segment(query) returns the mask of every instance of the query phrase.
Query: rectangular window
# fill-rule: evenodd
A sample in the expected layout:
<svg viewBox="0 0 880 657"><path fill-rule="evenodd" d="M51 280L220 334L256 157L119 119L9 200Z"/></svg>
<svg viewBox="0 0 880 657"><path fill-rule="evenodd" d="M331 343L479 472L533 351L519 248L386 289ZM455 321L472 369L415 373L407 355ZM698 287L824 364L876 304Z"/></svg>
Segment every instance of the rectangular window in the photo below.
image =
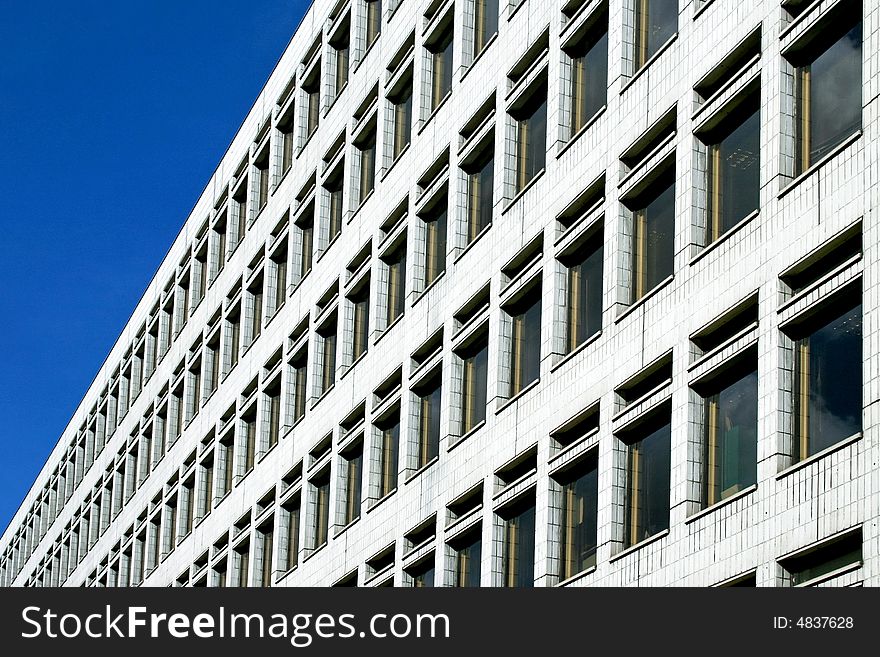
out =
<svg viewBox="0 0 880 657"><path fill-rule="evenodd" d="M411 141L412 109L412 83L410 82L399 95L391 100L393 108L393 121L392 130L393 134L392 143L392 161L396 160Z"/></svg>
<svg viewBox="0 0 880 657"><path fill-rule="evenodd" d="M261 568L260 571L260 585L263 587L268 587L272 585L272 568L274 531L271 522L261 529L257 536L260 542Z"/></svg>
<svg viewBox="0 0 880 657"><path fill-rule="evenodd" d="M294 150L294 120L293 122L294 112L290 111L279 122L278 127L281 139L281 176L285 175L292 167Z"/></svg>
<svg viewBox="0 0 880 657"><path fill-rule="evenodd" d="M231 491L233 484L234 462L233 452L234 448L234 435L231 430L220 442L218 451L219 459L219 467L221 478L220 483L222 485L217 487L217 500L221 499Z"/></svg>
<svg viewBox="0 0 880 657"><path fill-rule="evenodd" d="M236 311L227 317L227 343L226 361L227 363L226 372L229 372L237 363L239 358L241 325L240 313Z"/></svg>
<svg viewBox="0 0 880 657"><path fill-rule="evenodd" d="M359 195L359 202L363 202L373 191L375 187L376 145L376 134L374 130L371 130L362 141L356 144L359 154L359 183L358 187Z"/></svg>
<svg viewBox="0 0 880 657"><path fill-rule="evenodd" d="M325 479L314 482L315 508L313 543L312 548L316 549L326 543L328 539L329 515L329 501L330 483L329 476Z"/></svg>
<svg viewBox="0 0 880 657"><path fill-rule="evenodd" d="M504 519L503 526L502 559L502 587L534 587L535 537L535 503L533 498L513 511Z"/></svg>
<svg viewBox="0 0 880 657"><path fill-rule="evenodd" d="M250 302L249 306L250 314L249 331L250 333L248 346L254 342L261 335L263 312L263 281L259 280L256 285L249 290Z"/></svg>
<svg viewBox="0 0 880 657"><path fill-rule="evenodd" d="M512 324L511 345L509 359L510 375L509 396L513 397L539 378L540 370L541 336L541 302L539 297L533 297L526 300L521 306L512 310L511 319Z"/></svg>
<svg viewBox="0 0 880 657"><path fill-rule="evenodd" d="M382 4L381 0L366 0L366 42L368 48L377 39L381 32L381 24Z"/></svg>
<svg viewBox="0 0 880 657"><path fill-rule="evenodd" d="M343 193L342 180L340 179L330 184L327 188L329 195L328 239L331 243L337 235L341 232L343 213Z"/></svg>
<svg viewBox="0 0 880 657"><path fill-rule="evenodd" d="M250 561L250 544L246 542L241 546L237 547L234 552L235 564L235 571L237 575L236 587L248 587L248 576Z"/></svg>
<svg viewBox="0 0 880 657"><path fill-rule="evenodd" d="M443 207L433 212L425 221L425 287L430 285L446 270L447 211L444 202Z"/></svg>
<svg viewBox="0 0 880 657"><path fill-rule="evenodd" d="M816 547L782 561L782 565L791 575L792 586L808 585L835 573L851 567L855 568L861 565L863 561L863 542L862 531L858 530L824 542Z"/></svg>
<svg viewBox="0 0 880 657"><path fill-rule="evenodd" d="M756 103L750 103L747 114L725 132L723 137L708 147L708 231L706 244L713 242L758 208L760 187L760 113Z"/></svg>
<svg viewBox="0 0 880 657"><path fill-rule="evenodd" d="M473 57L476 58L483 50L486 46L488 42L498 31L499 7L498 0L474 0L474 40Z"/></svg>
<svg viewBox="0 0 880 657"><path fill-rule="evenodd" d="M656 422L644 431L642 438L627 445L625 528L625 543L627 547L634 545L647 538L669 528L670 464L670 444L671 436L669 420L667 416L661 424Z"/></svg>
<svg viewBox="0 0 880 657"><path fill-rule="evenodd" d="M705 431L704 500L707 507L757 483L757 388L758 384L757 369L746 372L738 371L728 379L729 383L707 398L705 404Z"/></svg>
<svg viewBox="0 0 880 657"><path fill-rule="evenodd" d="M598 474L597 459L594 455L565 474L561 480L560 537L560 579L565 580L591 567L596 565L598 493Z"/></svg>
<svg viewBox="0 0 880 657"><path fill-rule="evenodd" d="M480 587L482 547L479 525L478 528L459 541L453 548L455 552L454 557L454 586L459 587Z"/></svg>
<svg viewBox="0 0 880 657"><path fill-rule="evenodd" d="M840 303L820 315L822 324L809 326L807 334L801 336L795 343L794 384L795 435L795 460L802 460L862 431L862 305L860 299L841 299Z"/></svg>
<svg viewBox="0 0 880 657"><path fill-rule="evenodd" d="M367 280L360 290L349 299L352 305L352 361L356 361L367 352L368 345L369 317L369 280Z"/></svg>
<svg viewBox="0 0 880 657"><path fill-rule="evenodd" d="M267 391L267 395L266 400L268 407L267 448L271 449L278 443L280 431L281 417L281 389L279 383L273 388Z"/></svg>
<svg viewBox="0 0 880 657"><path fill-rule="evenodd" d="M362 476L363 464L363 455L362 446L358 446L355 450L343 456L344 462L345 490L344 524L347 525L360 517Z"/></svg>
<svg viewBox="0 0 880 657"><path fill-rule="evenodd" d="M348 83L349 73L349 30L347 25L340 28L340 37L331 44L335 51L335 68L333 74L333 94L334 98L338 97Z"/></svg>
<svg viewBox="0 0 880 657"><path fill-rule="evenodd" d="M441 433L440 414L441 395L442 389L440 377L418 392L418 438L417 467L422 467L426 465L439 454L440 437Z"/></svg>
<svg viewBox="0 0 880 657"><path fill-rule="evenodd" d="M409 569L408 572L411 578L413 588L430 588L435 586L435 571L433 555L421 563Z"/></svg>
<svg viewBox="0 0 880 657"><path fill-rule="evenodd" d="M602 326L603 284L603 247L601 235L587 243L573 255L567 264L566 348L569 354L589 338L601 330Z"/></svg>
<svg viewBox="0 0 880 657"><path fill-rule="evenodd" d="M206 368L205 377L205 392L204 397L207 399L216 391L219 384L220 370L220 344L219 333L216 333L214 338L207 344L205 355L205 364Z"/></svg>
<svg viewBox="0 0 880 657"><path fill-rule="evenodd" d="M297 499L297 502L284 507L284 516L286 540L286 559L283 567L285 573L296 566L298 562L299 542L300 506Z"/></svg>
<svg viewBox="0 0 880 657"><path fill-rule="evenodd" d="M241 471L242 475L248 473L253 469L255 460L256 446L257 418L256 409L255 408L242 418L242 434L241 438L242 442L241 451L241 455L243 466Z"/></svg>
<svg viewBox="0 0 880 657"><path fill-rule="evenodd" d="M256 171L257 209L257 213L261 212L268 202L269 192L269 150L267 146L260 155L256 157L254 164Z"/></svg>
<svg viewBox="0 0 880 657"><path fill-rule="evenodd" d="M576 135L599 110L606 104L607 94L608 46L607 27L600 32L591 34L569 52L571 59L571 117L570 136Z"/></svg>
<svg viewBox="0 0 880 657"><path fill-rule="evenodd" d="M460 354L462 361L461 424L460 429L460 435L464 435L485 421L486 417L487 395L488 349L488 341L484 339Z"/></svg>
<svg viewBox="0 0 880 657"><path fill-rule="evenodd" d="M321 341L321 367L319 383L319 396L327 392L335 384L336 362L336 347L337 337L335 321L333 321L320 333Z"/></svg>
<svg viewBox="0 0 880 657"><path fill-rule="evenodd" d="M635 45L634 70L639 71L678 30L678 0L635 0L636 5L635 14Z"/></svg>
<svg viewBox="0 0 880 657"><path fill-rule="evenodd" d="M658 185L659 192L645 205L633 213L633 277L632 302L636 302L673 273L675 214L675 187L671 175L664 177Z"/></svg>
<svg viewBox="0 0 880 657"><path fill-rule="evenodd" d="M306 138L308 139L318 128L320 112L320 91L318 82L319 76L316 76L316 80L309 85L304 86L303 89L306 95Z"/></svg>
<svg viewBox="0 0 880 657"><path fill-rule="evenodd" d="M405 284L406 262L406 245L404 243L387 258L388 271L387 294L387 310L386 319L387 325L391 325L403 313L405 305Z"/></svg>
<svg viewBox="0 0 880 657"><path fill-rule="evenodd" d="M478 162L474 170L467 171L467 231L466 240L467 244L474 240L492 221L494 198L494 153L490 150L488 154Z"/></svg>
<svg viewBox="0 0 880 657"><path fill-rule="evenodd" d="M273 314L277 312L285 303L287 290L287 252L286 248L275 254L272 260L274 271L273 308Z"/></svg>
<svg viewBox="0 0 880 657"><path fill-rule="evenodd" d="M842 142L862 127L862 20L856 24L835 22L827 27L814 47L824 48L815 58L796 69L796 174L803 172Z"/></svg>
<svg viewBox="0 0 880 657"><path fill-rule="evenodd" d="M234 239L232 240L231 249L234 250L243 240L245 236L248 222L247 203L247 180L245 178L243 183L239 187L233 198L236 214Z"/></svg>
<svg viewBox="0 0 880 657"><path fill-rule="evenodd" d="M516 122L516 134L515 193L520 193L533 180L536 175L544 170L546 162L547 106L546 102L547 92L545 84L524 107L519 110L514 118Z"/></svg>
<svg viewBox="0 0 880 657"><path fill-rule="evenodd" d="M400 426L399 417L395 417L390 423L381 428L381 448L379 468L379 499L384 498L397 488L398 478L398 463Z"/></svg>
<svg viewBox="0 0 880 657"><path fill-rule="evenodd" d="M307 394L307 364L306 349L303 353L294 359L291 363L291 373L293 388L293 424L297 422L305 415Z"/></svg>
<svg viewBox="0 0 880 657"><path fill-rule="evenodd" d="M429 48L431 54L430 99L430 107L431 113L435 111L451 90L453 73L453 30L448 27Z"/></svg>

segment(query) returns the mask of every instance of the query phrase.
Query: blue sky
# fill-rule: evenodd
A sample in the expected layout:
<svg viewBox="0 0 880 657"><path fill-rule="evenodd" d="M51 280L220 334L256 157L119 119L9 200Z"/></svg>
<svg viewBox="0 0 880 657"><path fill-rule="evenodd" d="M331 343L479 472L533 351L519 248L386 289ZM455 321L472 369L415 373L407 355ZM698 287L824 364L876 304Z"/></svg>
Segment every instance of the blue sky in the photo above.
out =
<svg viewBox="0 0 880 657"><path fill-rule="evenodd" d="M55 444L309 5L306 0L129 0L28 2L0 0L0 38L5 47L0 67L0 354L0 529L5 528Z"/></svg>

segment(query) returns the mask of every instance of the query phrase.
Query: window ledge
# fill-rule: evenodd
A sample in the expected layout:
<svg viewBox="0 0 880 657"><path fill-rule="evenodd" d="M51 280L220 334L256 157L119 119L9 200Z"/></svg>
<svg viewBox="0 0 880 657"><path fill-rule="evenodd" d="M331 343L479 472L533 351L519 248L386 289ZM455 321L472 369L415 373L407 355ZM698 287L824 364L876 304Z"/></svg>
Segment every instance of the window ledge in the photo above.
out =
<svg viewBox="0 0 880 657"><path fill-rule="evenodd" d="M374 181L374 186L368 193L359 203L357 207L353 210L348 218L347 217L346 223L351 223L369 201L376 193L375 183ZM341 234L341 232L337 235Z"/></svg>
<svg viewBox="0 0 880 657"><path fill-rule="evenodd" d="M492 226L491 220L467 245L460 249L458 253L453 258L453 264L455 264L469 252L472 248L488 231Z"/></svg>
<svg viewBox="0 0 880 657"><path fill-rule="evenodd" d="M678 33L676 32L658 49L656 53L643 64L622 86L620 93L622 96L651 65L665 53L678 38Z"/></svg>
<svg viewBox="0 0 880 657"><path fill-rule="evenodd" d="M582 571L566 579L561 581L554 586L556 587L563 587L588 576L592 574L597 570L597 566L593 565Z"/></svg>
<svg viewBox="0 0 880 657"><path fill-rule="evenodd" d="M551 374L562 367L577 356L581 352L588 348L592 344L596 342L602 335L602 328L587 338L583 342L570 352L562 356L559 361L551 366Z"/></svg>
<svg viewBox="0 0 880 657"><path fill-rule="evenodd" d="M377 335L374 339L374 346L378 344L380 340L384 338L396 325L400 323L405 313L401 312L398 316Z"/></svg>
<svg viewBox="0 0 880 657"><path fill-rule="evenodd" d="M323 118L326 118L336 104L344 93L348 88L349 84L349 80L346 80L342 87L329 102L325 108L322 114Z"/></svg>
<svg viewBox="0 0 880 657"><path fill-rule="evenodd" d="M848 147L857 141L862 137L863 131L860 129L842 141L839 145L834 148L803 172L791 180L781 189L777 195L777 199L781 199L805 180Z"/></svg>
<svg viewBox="0 0 880 657"><path fill-rule="evenodd" d="M309 560L315 555L319 553L321 550L327 546L329 541L325 540L324 542L311 550L308 554L304 555L302 561L304 563Z"/></svg>
<svg viewBox="0 0 880 657"><path fill-rule="evenodd" d="M364 352L347 367L342 372L339 376L340 380L344 378L350 372L354 369L356 365L360 363L368 354L368 349L365 349Z"/></svg>
<svg viewBox="0 0 880 657"><path fill-rule="evenodd" d="M861 440L863 433L859 432L834 444L817 453L786 468L776 474L775 479L780 480L797 471L803 469L835 452L839 451Z"/></svg>
<svg viewBox="0 0 880 657"><path fill-rule="evenodd" d="M499 414L514 403L519 400L529 392L540 384L540 377L539 377L530 383L513 396L502 402L500 406L495 411L495 415Z"/></svg>
<svg viewBox="0 0 880 657"><path fill-rule="evenodd" d="M314 399L311 405L311 409L313 409L331 393L335 386L335 382L329 386L321 395Z"/></svg>
<svg viewBox="0 0 880 657"><path fill-rule="evenodd" d="M299 564L295 564L294 566L276 576L275 583L279 583L292 573L297 570Z"/></svg>
<svg viewBox="0 0 880 657"><path fill-rule="evenodd" d="M437 106L421 124L417 126L417 135L420 135L427 126L431 123L434 118L443 108L447 103L452 94L452 90L451 88L440 101Z"/></svg>
<svg viewBox="0 0 880 657"><path fill-rule="evenodd" d="M556 155L557 159L561 157L566 152L596 123L607 110L607 102L591 116L579 130L564 143L560 145Z"/></svg>
<svg viewBox="0 0 880 657"><path fill-rule="evenodd" d="M610 563L614 562L642 549L642 548L659 541L667 536L671 531L667 528L629 547L617 554L612 556L609 560Z"/></svg>
<svg viewBox="0 0 880 657"><path fill-rule="evenodd" d="M364 513L371 513L375 509L381 505L387 500L389 499L397 492L398 488L395 486L391 491L381 498L378 499L368 506Z"/></svg>
<svg viewBox="0 0 880 657"><path fill-rule="evenodd" d="M315 264L319 263L324 256L341 237L342 231L340 230L328 243L324 249L320 251L315 258ZM307 274L311 272L313 268L310 268ZM303 278L304 280L305 276L304 274ZM302 281L301 278L300 285Z"/></svg>
<svg viewBox="0 0 880 657"><path fill-rule="evenodd" d="M703 4L695 10L693 18L695 20L712 4L713 0L704 0Z"/></svg>
<svg viewBox="0 0 880 657"><path fill-rule="evenodd" d="M758 484L752 484L741 491L709 506L701 510L685 519L685 525L690 524L706 516L711 514L715 511L745 497L755 492L758 488Z"/></svg>
<svg viewBox="0 0 880 657"><path fill-rule="evenodd" d="M858 570L863 566L863 562L860 559L859 561L846 565L832 571L816 577L796 585L792 588L805 588L812 587L851 572Z"/></svg>
<svg viewBox="0 0 880 657"><path fill-rule="evenodd" d="M427 296L428 292L438 284L444 277L446 273L446 269L438 274L430 284L425 287L425 289L416 294L410 305L414 306L421 300Z"/></svg>
<svg viewBox="0 0 880 657"><path fill-rule="evenodd" d="M296 158L297 160L306 149L314 136L318 131L318 124L312 131L306 135L305 139L302 144L297 151Z"/></svg>
<svg viewBox="0 0 880 657"><path fill-rule="evenodd" d="M689 266L693 266L710 253L715 250L723 243L729 240L732 236L738 232L746 225L750 223L759 216L761 210L757 209L747 215L717 239L708 245L702 248L700 252L693 256L689 262Z"/></svg>
<svg viewBox="0 0 880 657"><path fill-rule="evenodd" d="M395 167L403 158L404 156L409 150L411 146L411 141L404 146L404 147L400 152L383 171L381 171L379 175L380 179L382 183L385 179Z"/></svg>
<svg viewBox="0 0 880 657"><path fill-rule="evenodd" d="M282 184L290 173L290 171L293 169L292 164L287 170L283 172L277 182L273 186L270 192L270 196L273 196L277 190L281 187Z"/></svg>
<svg viewBox="0 0 880 657"><path fill-rule="evenodd" d="M404 485L408 484L417 478L423 473L430 468L439 461L439 454L431 459L425 464L410 474L404 481Z"/></svg>
<svg viewBox="0 0 880 657"><path fill-rule="evenodd" d="M361 517L359 514L358 516L349 522L338 529L334 534L334 538L337 538L346 532L350 528L357 524Z"/></svg>
<svg viewBox="0 0 880 657"><path fill-rule="evenodd" d="M638 308L642 307L648 300L659 293L663 289L669 285L674 279L674 274L672 274L658 284L646 293L638 300L630 305L627 309L623 311L613 320L616 325Z"/></svg>
<svg viewBox="0 0 880 657"><path fill-rule="evenodd" d="M277 447L278 443L276 440L276 443L264 451L257 455L256 463L260 463Z"/></svg>
<svg viewBox="0 0 880 657"><path fill-rule="evenodd" d="M480 51L473 59L469 65L465 68L460 77L460 81L463 81L469 73L481 59L490 47L498 38L499 34L497 30L486 42Z"/></svg>
<svg viewBox="0 0 880 657"><path fill-rule="evenodd" d="M484 419L464 434L460 436L449 436L447 442L447 452L451 452L456 447L481 430L486 424L486 420Z"/></svg>
<svg viewBox="0 0 880 657"><path fill-rule="evenodd" d="M502 215L507 213L519 200L530 191L544 175L546 171L546 165L545 168L536 173L529 182L525 185L523 189L513 196L506 206L502 210Z"/></svg>

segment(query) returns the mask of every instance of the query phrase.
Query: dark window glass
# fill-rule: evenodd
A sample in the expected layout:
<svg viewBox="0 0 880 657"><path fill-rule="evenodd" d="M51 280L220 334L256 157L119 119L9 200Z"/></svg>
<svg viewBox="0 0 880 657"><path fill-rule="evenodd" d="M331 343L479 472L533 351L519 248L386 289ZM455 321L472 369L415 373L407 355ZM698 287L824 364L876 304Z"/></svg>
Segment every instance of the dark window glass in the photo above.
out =
<svg viewBox="0 0 880 657"><path fill-rule="evenodd" d="M461 435L466 434L486 419L487 391L488 345L483 343L477 349L466 353L462 358L463 373L462 382L462 416Z"/></svg>
<svg viewBox="0 0 880 657"><path fill-rule="evenodd" d="M535 535L535 507L532 501L528 506L520 510L514 515L506 519L503 526L504 536L503 542L502 567L503 587L534 587Z"/></svg>
<svg viewBox="0 0 880 657"><path fill-rule="evenodd" d="M395 420L392 425L382 429L379 480L379 499L383 498L397 488L398 472L399 434L400 430L399 420Z"/></svg>
<svg viewBox="0 0 880 657"><path fill-rule="evenodd" d="M791 574L793 585L800 585L851 565L861 564L863 557L863 541L861 531L857 531L820 546L806 554L794 558L783 564Z"/></svg>
<svg viewBox="0 0 880 657"><path fill-rule="evenodd" d="M598 492L598 472L595 459L591 459L587 465L562 485L562 502L560 523L561 531L560 559L562 568L561 577L567 579L596 564Z"/></svg>
<svg viewBox="0 0 880 657"><path fill-rule="evenodd" d="M798 341L795 347L795 362L796 456L802 459L818 452L862 430L862 306L860 302Z"/></svg>
<svg viewBox="0 0 880 657"><path fill-rule="evenodd" d="M543 88L523 112L523 116L518 120L517 129L516 176L516 193L521 192L535 176L545 168L546 160L546 143L547 121L546 88Z"/></svg>
<svg viewBox="0 0 880 657"><path fill-rule="evenodd" d="M336 357L336 343L337 337L334 329L334 331L323 336L322 352L321 389L321 394L329 390L335 381Z"/></svg>
<svg viewBox="0 0 880 657"><path fill-rule="evenodd" d="M369 309L369 284L367 283L364 290L352 300L353 306L353 360L357 360L367 351L368 341Z"/></svg>
<svg viewBox="0 0 880 657"><path fill-rule="evenodd" d="M375 133L371 133L366 140L358 146L360 153L360 171L359 194L359 199L362 203L374 189L375 183L376 141L376 137Z"/></svg>
<svg viewBox="0 0 880 657"><path fill-rule="evenodd" d="M629 445L627 451L627 477L625 543L628 547L669 528L670 464L670 425L668 421L639 440Z"/></svg>
<svg viewBox="0 0 880 657"><path fill-rule="evenodd" d="M605 31L600 34L578 46L572 54L571 122L571 135L574 135L584 127L589 119L606 104L607 80L608 35Z"/></svg>
<svg viewBox="0 0 880 657"><path fill-rule="evenodd" d="M862 23L860 22L841 36L835 27L831 26L823 43L827 43L832 38L838 38L810 63L797 69L797 132L798 142L797 173L802 172L859 129L862 124Z"/></svg>
<svg viewBox="0 0 880 657"><path fill-rule="evenodd" d="M705 410L706 459L704 465L705 504L710 505L722 500L756 483L757 471L757 371L753 370L706 399Z"/></svg>
<svg viewBox="0 0 880 657"><path fill-rule="evenodd" d="M393 133L393 137L392 160L396 160L410 142L411 138L412 110L412 89L410 83L401 96L394 100Z"/></svg>
<svg viewBox="0 0 880 657"><path fill-rule="evenodd" d="M317 548L326 543L328 538L329 516L329 493L330 485L329 480L321 483L315 483L315 527L313 548Z"/></svg>
<svg viewBox="0 0 880 657"><path fill-rule="evenodd" d="M493 153L488 158L479 170L468 174L467 227L467 242L469 243L487 227L492 220L493 206L494 162Z"/></svg>
<svg viewBox="0 0 880 657"><path fill-rule="evenodd" d="M640 69L678 30L678 0L636 0L635 65L636 70Z"/></svg>
<svg viewBox="0 0 880 657"><path fill-rule="evenodd" d="M440 432L440 420L441 386L439 380L433 388L420 394L419 398L418 467L424 466L439 454Z"/></svg>
<svg viewBox="0 0 880 657"><path fill-rule="evenodd" d="M455 553L454 576L455 586L460 587L480 587L481 557L481 538L477 531L462 545L456 549Z"/></svg>
<svg viewBox="0 0 880 657"><path fill-rule="evenodd" d="M361 496L362 468L363 459L361 451L346 458L346 472L345 476L346 488L345 524L349 524L360 516Z"/></svg>
<svg viewBox="0 0 880 657"><path fill-rule="evenodd" d="M675 189L673 184L667 184L658 195L643 208L634 212L634 233L633 264L634 281L632 301L636 301L673 273L675 215L674 213Z"/></svg>
<svg viewBox="0 0 880 657"><path fill-rule="evenodd" d="M432 113L437 108L449 92L452 86L453 66L452 60L453 52L453 32L449 31L441 37L438 43L432 47L431 107Z"/></svg>
<svg viewBox="0 0 880 657"><path fill-rule="evenodd" d="M577 256L577 261L568 267L568 304L567 341L568 351L571 351L600 330L602 325L602 304L603 248L600 241L596 240Z"/></svg>
<svg viewBox="0 0 880 657"><path fill-rule="evenodd" d="M434 568L433 559L430 559L423 564L410 571L410 575L412 579L412 585L416 588L423 588L434 587L435 570Z"/></svg>
<svg viewBox="0 0 880 657"><path fill-rule="evenodd" d="M475 27L474 36L474 45L473 56L475 57L480 54L485 47L489 39L497 33L499 13L498 0L474 0L474 9L475 13L474 22Z"/></svg>
<svg viewBox="0 0 880 657"><path fill-rule="evenodd" d="M329 209L328 238L331 242L340 232L342 227L343 199L342 181L340 180L333 184L332 188L328 188L329 196Z"/></svg>
<svg viewBox="0 0 880 657"><path fill-rule="evenodd" d="M709 196L708 203L709 219L707 243L714 241L752 212L758 209L759 201L760 139L760 112L755 110L718 142L709 146Z"/></svg>
<svg viewBox="0 0 880 657"><path fill-rule="evenodd" d="M425 222L426 243L425 262L425 286L429 285L445 271L446 261L447 215L446 208L443 209Z"/></svg>
<svg viewBox="0 0 880 657"><path fill-rule="evenodd" d="M541 310L540 299L536 299L533 303L521 312L512 316L511 373L510 396L514 396L530 384L538 379L540 371L540 338Z"/></svg>
<svg viewBox="0 0 880 657"><path fill-rule="evenodd" d="M404 278L406 270L406 257L405 246L401 246L397 252L391 255L391 259L388 263L387 308L387 313L386 320L388 325L392 324L403 313L405 301L405 283Z"/></svg>

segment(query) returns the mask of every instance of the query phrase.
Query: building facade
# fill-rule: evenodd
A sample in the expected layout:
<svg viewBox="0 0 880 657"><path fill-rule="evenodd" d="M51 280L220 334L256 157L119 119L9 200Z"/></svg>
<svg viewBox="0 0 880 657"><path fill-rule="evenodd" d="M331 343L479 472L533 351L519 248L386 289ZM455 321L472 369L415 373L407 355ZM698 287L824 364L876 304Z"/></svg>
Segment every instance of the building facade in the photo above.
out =
<svg viewBox="0 0 880 657"><path fill-rule="evenodd" d="M0 543L0 584L46 586L441 586L880 585L880 296L880 234L880 6L855 0L315 0Z"/></svg>

